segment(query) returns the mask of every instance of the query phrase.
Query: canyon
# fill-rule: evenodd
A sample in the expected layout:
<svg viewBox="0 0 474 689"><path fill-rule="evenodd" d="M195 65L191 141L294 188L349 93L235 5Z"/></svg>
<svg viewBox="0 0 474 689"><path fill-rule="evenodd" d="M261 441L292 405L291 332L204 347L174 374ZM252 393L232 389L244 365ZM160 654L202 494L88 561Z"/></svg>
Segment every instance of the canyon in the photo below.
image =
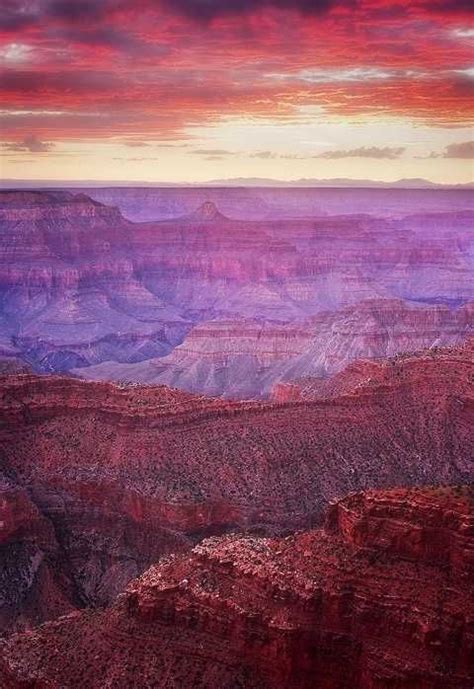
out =
<svg viewBox="0 0 474 689"><path fill-rule="evenodd" d="M462 190L213 189L0 190L0 687L7 689L147 689L419 689L472 689L474 604L470 588L474 571L474 250L472 198Z"/></svg>
<svg viewBox="0 0 474 689"><path fill-rule="evenodd" d="M288 218L304 218L358 214L401 217L413 214L432 212L447 213L474 209L472 189L432 190L419 188L381 189L374 186L367 188L282 187L246 186L244 182L236 186L176 187L117 187L83 186L79 191L106 205L119 207L126 218L134 222L170 219L190 214L208 200L221 209L224 215L255 221Z"/></svg>
<svg viewBox="0 0 474 689"><path fill-rule="evenodd" d="M208 538L185 554L166 557L132 582L108 609L96 611L73 612L32 631L14 636L0 645L0 681L10 689L90 689L167 686L185 688L309 689L315 686L332 689L470 689L474 670L472 624L474 609L470 586L474 572L474 523L472 487L359 491L330 504L323 527L279 538L235 535Z"/></svg>
<svg viewBox="0 0 474 689"><path fill-rule="evenodd" d="M312 389L311 395L278 394L278 401L230 401L208 398L161 386L122 385L27 373L7 375L0 379L0 444L2 448L2 567L0 571L3 630L23 630L73 609L108 604L133 577L167 554L185 552L204 537L233 531L272 536L317 526L329 501L355 490L437 484L466 484L473 480L474 439L472 429L474 422L474 340L459 347L429 350L380 362L361 362L336 375L333 391Z"/></svg>
<svg viewBox="0 0 474 689"><path fill-rule="evenodd" d="M472 335L474 302L472 212L470 197L463 191L391 190L339 190L234 189L88 190L96 198L66 190L0 191L0 356L25 362L38 372L65 373L91 379L165 384L202 394L239 399L269 399L274 385L307 376L327 377L357 358L383 358L404 351L459 343Z"/></svg>
<svg viewBox="0 0 474 689"><path fill-rule="evenodd" d="M474 140L469 98L474 36L467 0L1 0L0 209L0 689L474 689Z"/></svg>
<svg viewBox="0 0 474 689"><path fill-rule="evenodd" d="M306 376L318 377L327 380L354 360L371 358L375 360L425 348L452 345L474 335L474 301L454 309L445 305L417 306L408 305L401 300L366 300L356 305L322 313L300 322L281 323L264 320L216 320L203 322L191 329L182 342L167 355L134 363L105 362L80 369L72 369L73 373L86 379L136 382L146 384L163 384L189 391L219 397L256 399L269 397L276 385Z"/></svg>

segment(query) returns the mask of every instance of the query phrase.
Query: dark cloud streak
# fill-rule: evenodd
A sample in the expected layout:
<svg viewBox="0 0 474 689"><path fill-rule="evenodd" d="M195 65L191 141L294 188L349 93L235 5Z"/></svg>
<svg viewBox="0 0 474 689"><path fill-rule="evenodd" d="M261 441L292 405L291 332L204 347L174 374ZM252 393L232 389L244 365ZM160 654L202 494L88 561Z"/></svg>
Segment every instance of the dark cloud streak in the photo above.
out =
<svg viewBox="0 0 474 689"><path fill-rule="evenodd" d="M178 12L194 20L203 21L209 21L220 16L233 15L244 15L261 9L274 8L288 10L295 10L304 14L323 15L337 5L348 4L341 0L162 0L162 5L173 12Z"/></svg>
<svg viewBox="0 0 474 689"><path fill-rule="evenodd" d="M51 151L54 147L54 144L40 141L36 135L29 135L19 142L8 142L1 145L3 149L9 152L23 152L27 151L31 153L43 153Z"/></svg>
<svg viewBox="0 0 474 689"><path fill-rule="evenodd" d="M208 23L220 17L248 15L265 9L277 9L296 12L308 16L323 16L335 8L344 7L356 12L364 9L364 4L359 0L37 0L36 4L28 3L23 0L3 0L0 10L0 29L9 32L16 32L31 26L53 24L73 27L76 32L85 29L91 32L101 23L108 25L116 14L126 13L137 16L145 11L151 10L157 12L157 19L163 12L173 15L180 15L196 22ZM422 11L437 14L456 14L469 13L472 8L471 0L419 0L411 6ZM370 9L374 16L384 17L404 16L410 6L390 1L384 6L373 5Z"/></svg>
<svg viewBox="0 0 474 689"><path fill-rule="evenodd" d="M454 143L447 146L444 153L442 157L446 158L467 159L474 159L474 141L467 141L460 143Z"/></svg>
<svg viewBox="0 0 474 689"><path fill-rule="evenodd" d="M106 16L107 10L113 3L94 0L54 0L46 4L46 13L51 18L73 23L92 20L101 20Z"/></svg>
<svg viewBox="0 0 474 689"><path fill-rule="evenodd" d="M437 13L452 14L464 13L471 14L473 6L472 4L472 0L431 0L427 2L423 2L421 6L428 11Z"/></svg>
<svg viewBox="0 0 474 689"><path fill-rule="evenodd" d="M404 147L361 147L361 148L346 150L337 150L327 151L317 155L316 158L331 159L339 159L356 157L378 159L386 159L391 160L399 158L404 153L405 149Z"/></svg>
<svg viewBox="0 0 474 689"><path fill-rule="evenodd" d="M76 28L110 20L111 16L118 12L133 12L137 14L149 9L172 14L179 14L193 20L207 22L222 16L240 16L264 9L273 8L285 10L292 10L308 15L323 15L336 6L344 5L352 7L357 7L357 0L39 0L35 11L25 9L25 3L21 0L4 0L4 4L0 12L0 29L15 31L41 22L50 21L72 26Z"/></svg>
<svg viewBox="0 0 474 689"><path fill-rule="evenodd" d="M2 0L2 3L0 7L0 30L7 32L17 32L35 23L39 20L40 15L31 10L27 10L22 3L17 0Z"/></svg>

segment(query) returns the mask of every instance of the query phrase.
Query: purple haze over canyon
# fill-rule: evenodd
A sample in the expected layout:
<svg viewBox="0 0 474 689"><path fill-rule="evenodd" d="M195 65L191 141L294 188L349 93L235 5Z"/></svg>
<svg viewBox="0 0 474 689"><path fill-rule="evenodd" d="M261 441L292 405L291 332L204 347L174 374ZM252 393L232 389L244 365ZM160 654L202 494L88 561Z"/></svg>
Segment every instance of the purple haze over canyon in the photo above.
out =
<svg viewBox="0 0 474 689"><path fill-rule="evenodd" d="M189 391L232 398L268 398L275 383L308 376L326 377L355 359L384 357L422 348L460 343L472 333L474 289L473 197L468 190L238 188L129 188L41 191L0 191L0 306L1 356L18 358L40 372L67 372L88 379L166 384Z"/></svg>

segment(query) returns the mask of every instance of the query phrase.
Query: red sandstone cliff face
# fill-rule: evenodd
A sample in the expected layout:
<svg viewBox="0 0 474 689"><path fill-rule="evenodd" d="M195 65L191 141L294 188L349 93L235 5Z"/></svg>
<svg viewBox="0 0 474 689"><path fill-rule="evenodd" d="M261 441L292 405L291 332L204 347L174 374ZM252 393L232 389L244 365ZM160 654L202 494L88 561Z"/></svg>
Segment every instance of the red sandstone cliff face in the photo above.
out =
<svg viewBox="0 0 474 689"><path fill-rule="evenodd" d="M367 486L420 485L436 482L460 482L472 480L474 404L472 394L473 358L470 346L400 358L379 368L380 374L347 384L340 395L293 403L225 402L158 387L120 386L55 377L9 376L0 385L3 424L0 429L4 465L18 487L27 487L31 500L52 525L80 602L94 605L109 601L125 584L163 554L186 550L201 537L234 529L266 534L318 524L322 509L330 499Z"/></svg>
<svg viewBox="0 0 474 689"><path fill-rule="evenodd" d="M327 528L336 532L354 547L366 550L384 551L398 557L441 567L470 577L474 572L474 501L473 489L468 490L439 487L422 490L415 489L408 490L394 489L383 493L371 491L354 494L342 501L332 503L328 511L326 523Z"/></svg>
<svg viewBox="0 0 474 689"><path fill-rule="evenodd" d="M277 539L235 536L207 539L187 555L165 558L129 586L110 609L100 612L73 613L27 634L15 636L1 646L0 678L11 689L44 686L53 689L89 689L170 686L189 688L239 687L253 689L375 689L470 689L474 674L472 625L474 605L470 584L473 573L474 520L472 488L388 491L352 495L331 507L326 528ZM421 529L424 548L399 549L406 539L413 544L413 531ZM453 538L458 546L454 562L447 558L442 545ZM373 537L375 519L377 532L390 538Z"/></svg>

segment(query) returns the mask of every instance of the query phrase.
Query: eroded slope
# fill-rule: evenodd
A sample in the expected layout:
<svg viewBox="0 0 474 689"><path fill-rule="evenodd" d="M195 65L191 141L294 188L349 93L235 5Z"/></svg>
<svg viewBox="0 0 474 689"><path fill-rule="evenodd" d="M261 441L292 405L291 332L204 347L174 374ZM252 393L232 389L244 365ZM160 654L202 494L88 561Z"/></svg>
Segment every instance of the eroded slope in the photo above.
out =
<svg viewBox="0 0 474 689"><path fill-rule="evenodd" d="M316 525L328 500L357 489L445 482L456 483L472 481L474 449L473 426L474 419L472 346L395 359L344 385L339 394L284 404L222 402L162 388L89 383L74 379L23 375L6 377L0 385L3 423L1 429L2 465L11 485L24 492L41 515L53 526L56 546L67 572L68 605L101 604L110 600L128 581L165 553L187 550L201 537L234 529L269 534ZM24 606L32 573L30 564L17 572L17 603L7 616L10 627L25 625ZM47 604L32 622L48 618ZM7 539L9 549L25 539ZM35 548L44 554L45 548L36 542Z"/></svg>
<svg viewBox="0 0 474 689"><path fill-rule="evenodd" d="M207 539L187 555L165 558L134 582L109 610L70 615L28 634L14 637L3 646L0 677L11 688L86 689L151 687L279 689L342 689L471 689L473 674L473 626L474 606L470 584L473 571L474 521L472 489L396 490L353 495L331 506L325 528L277 539L235 536Z"/></svg>

